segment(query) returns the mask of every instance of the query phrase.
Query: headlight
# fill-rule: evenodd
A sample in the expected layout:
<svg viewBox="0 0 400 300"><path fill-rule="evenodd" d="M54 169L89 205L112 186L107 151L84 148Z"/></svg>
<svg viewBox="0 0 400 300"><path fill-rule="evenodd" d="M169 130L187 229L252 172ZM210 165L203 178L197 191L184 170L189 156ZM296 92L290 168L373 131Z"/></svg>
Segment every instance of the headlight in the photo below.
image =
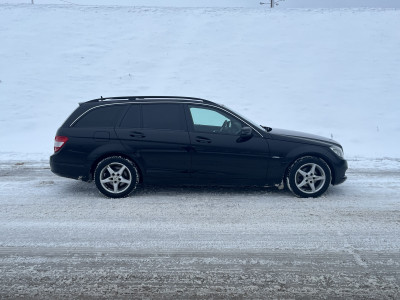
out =
<svg viewBox="0 0 400 300"><path fill-rule="evenodd" d="M331 146L330 149L338 156L342 158L344 158L344 153L342 149L340 147L336 146Z"/></svg>

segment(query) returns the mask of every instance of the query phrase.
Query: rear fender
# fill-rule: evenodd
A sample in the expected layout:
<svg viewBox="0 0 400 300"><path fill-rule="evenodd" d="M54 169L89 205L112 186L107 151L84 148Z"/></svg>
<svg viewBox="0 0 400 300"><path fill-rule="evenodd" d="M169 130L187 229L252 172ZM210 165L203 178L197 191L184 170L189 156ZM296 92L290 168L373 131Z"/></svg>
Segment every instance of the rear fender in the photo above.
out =
<svg viewBox="0 0 400 300"><path fill-rule="evenodd" d="M87 170L88 178L90 180L92 180L94 170L98 162L102 160L107 157L114 156L121 156L126 158L134 162L139 169L142 176L143 164L140 158L133 153L128 153L125 147L120 143L111 143L109 144L103 145L95 149L88 155L86 164L85 165L85 170Z"/></svg>

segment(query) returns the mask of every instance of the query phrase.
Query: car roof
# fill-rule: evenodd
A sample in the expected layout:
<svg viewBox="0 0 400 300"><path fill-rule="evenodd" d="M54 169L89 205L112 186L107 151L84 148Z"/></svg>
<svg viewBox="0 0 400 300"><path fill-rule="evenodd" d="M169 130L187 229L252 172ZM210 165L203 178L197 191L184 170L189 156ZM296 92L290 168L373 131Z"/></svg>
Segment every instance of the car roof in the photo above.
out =
<svg viewBox="0 0 400 300"><path fill-rule="evenodd" d="M84 102L80 103L80 105L84 104L105 103L122 103L126 101L132 102L136 101L145 102L158 102L162 101L188 103L186 102L195 103L200 103L217 104L213 102L205 99L193 97L173 96L118 96L116 97L102 97Z"/></svg>

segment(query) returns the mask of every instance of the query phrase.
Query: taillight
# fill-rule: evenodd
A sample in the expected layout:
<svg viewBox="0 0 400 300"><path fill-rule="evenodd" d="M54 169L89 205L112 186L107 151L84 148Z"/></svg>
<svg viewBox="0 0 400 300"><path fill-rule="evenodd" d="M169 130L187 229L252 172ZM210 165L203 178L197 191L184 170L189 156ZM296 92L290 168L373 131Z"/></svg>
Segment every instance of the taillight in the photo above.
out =
<svg viewBox="0 0 400 300"><path fill-rule="evenodd" d="M57 136L55 137L54 146L54 151L55 153L59 151L65 144L68 140L68 137L62 136Z"/></svg>

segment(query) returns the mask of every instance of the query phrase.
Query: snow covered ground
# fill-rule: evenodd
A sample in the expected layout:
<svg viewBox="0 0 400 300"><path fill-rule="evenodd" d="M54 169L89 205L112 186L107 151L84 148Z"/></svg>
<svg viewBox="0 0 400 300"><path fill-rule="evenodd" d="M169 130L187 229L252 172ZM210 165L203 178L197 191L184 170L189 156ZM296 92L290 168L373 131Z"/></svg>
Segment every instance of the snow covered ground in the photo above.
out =
<svg viewBox="0 0 400 300"><path fill-rule="evenodd" d="M400 51L400 11L395 9L346 9L266 10L262 6L221 8L143 7L1 4L0 12L0 298L25 296L41 298L112 297L187 298L263 298L300 299L314 296L320 298L395 299L400 297L400 155L398 150L400 142ZM267 189L149 187L129 198L113 200L101 197L94 185L57 177L50 172L48 162L56 130L79 102L102 96L147 94L197 96L220 102L265 125L309 132L335 138L342 143L349 161L348 182L332 188L319 199L295 199L289 192Z"/></svg>
<svg viewBox="0 0 400 300"><path fill-rule="evenodd" d="M0 298L30 296L41 298L118 297L188 299L235 298L258 299L270 298L293 299L398 299L400 295L400 198L400 161L360 161L351 161L348 183L330 189L325 196L315 199L296 199L288 192L275 189L147 187L128 198L112 200L102 197L93 184L60 178L53 175L45 162L3 163L0 170Z"/></svg>

